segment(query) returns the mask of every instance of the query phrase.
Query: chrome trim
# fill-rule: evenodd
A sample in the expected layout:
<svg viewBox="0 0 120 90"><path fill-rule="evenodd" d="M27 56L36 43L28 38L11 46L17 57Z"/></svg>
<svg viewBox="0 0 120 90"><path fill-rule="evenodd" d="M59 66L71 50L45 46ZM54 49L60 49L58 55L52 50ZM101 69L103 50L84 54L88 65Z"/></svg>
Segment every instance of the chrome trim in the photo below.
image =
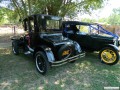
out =
<svg viewBox="0 0 120 90"><path fill-rule="evenodd" d="M66 42L62 42L58 43L54 43L54 45L66 44L68 43Z"/></svg>
<svg viewBox="0 0 120 90"><path fill-rule="evenodd" d="M39 72L41 72L41 73L45 71L40 70L39 66L38 65L37 58L41 55L37 55L35 60L36 66Z"/></svg>
<svg viewBox="0 0 120 90"><path fill-rule="evenodd" d="M72 61L70 60L81 58L85 56L85 53L80 53L82 54L79 54L75 56L65 59L64 59L60 61L57 61L51 63L53 64L57 64L68 61L68 60Z"/></svg>

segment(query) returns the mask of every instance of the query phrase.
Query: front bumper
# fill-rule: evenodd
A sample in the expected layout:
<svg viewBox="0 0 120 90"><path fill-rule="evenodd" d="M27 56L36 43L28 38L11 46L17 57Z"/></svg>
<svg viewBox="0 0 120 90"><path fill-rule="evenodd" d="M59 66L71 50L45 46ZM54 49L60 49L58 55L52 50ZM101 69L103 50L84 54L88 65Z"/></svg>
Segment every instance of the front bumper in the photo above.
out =
<svg viewBox="0 0 120 90"><path fill-rule="evenodd" d="M85 57L85 52L83 52L79 54L69 58L61 60L62 61L56 61L51 63L52 65L50 66L59 66L67 63L75 60L80 58Z"/></svg>

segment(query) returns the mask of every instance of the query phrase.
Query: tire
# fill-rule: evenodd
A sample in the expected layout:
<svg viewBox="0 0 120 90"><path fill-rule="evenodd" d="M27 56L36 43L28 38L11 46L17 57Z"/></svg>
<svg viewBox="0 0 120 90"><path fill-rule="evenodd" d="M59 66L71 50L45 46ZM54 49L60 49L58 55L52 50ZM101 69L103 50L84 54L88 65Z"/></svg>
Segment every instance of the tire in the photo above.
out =
<svg viewBox="0 0 120 90"><path fill-rule="evenodd" d="M63 45L58 51L58 56L59 60L65 59L68 58L73 55L74 50L73 50L72 46L67 45ZM64 51L67 51L69 53L64 54L63 55Z"/></svg>
<svg viewBox="0 0 120 90"><path fill-rule="evenodd" d="M40 74L45 75L49 69L50 67L50 65L46 56L44 52L38 51L35 55L35 61L37 70Z"/></svg>
<svg viewBox="0 0 120 90"><path fill-rule="evenodd" d="M18 42L17 41L13 41L12 44L12 50L15 55L18 55L19 53L19 49Z"/></svg>
<svg viewBox="0 0 120 90"><path fill-rule="evenodd" d="M112 65L116 64L119 60L119 52L117 51L113 48L109 47L106 47L102 49L99 54L99 57L102 62L108 65Z"/></svg>
<svg viewBox="0 0 120 90"><path fill-rule="evenodd" d="M59 49L58 54L59 61L60 60L65 59L70 57L73 56L75 51L73 47L71 46L73 45L68 46L70 45L64 45ZM69 51L69 53L68 54L63 56L64 51ZM70 63L73 63L77 60L72 60L74 61L70 61Z"/></svg>

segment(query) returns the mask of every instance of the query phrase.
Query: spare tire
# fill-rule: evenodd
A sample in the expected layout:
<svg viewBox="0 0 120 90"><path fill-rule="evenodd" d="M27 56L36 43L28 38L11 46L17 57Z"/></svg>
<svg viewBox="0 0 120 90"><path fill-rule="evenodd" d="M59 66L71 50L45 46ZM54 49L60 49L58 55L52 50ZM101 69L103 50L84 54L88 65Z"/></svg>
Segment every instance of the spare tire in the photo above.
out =
<svg viewBox="0 0 120 90"><path fill-rule="evenodd" d="M59 49L58 54L58 56L59 60L64 59L65 59L74 55L75 50L73 45L64 45Z"/></svg>

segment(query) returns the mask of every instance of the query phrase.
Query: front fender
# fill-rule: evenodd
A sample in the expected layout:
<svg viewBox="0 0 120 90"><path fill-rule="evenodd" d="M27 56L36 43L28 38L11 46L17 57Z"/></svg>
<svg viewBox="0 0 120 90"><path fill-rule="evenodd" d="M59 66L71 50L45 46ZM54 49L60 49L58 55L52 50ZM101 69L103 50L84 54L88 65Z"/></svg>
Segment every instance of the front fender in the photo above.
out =
<svg viewBox="0 0 120 90"><path fill-rule="evenodd" d="M36 52L39 51L43 51L46 55L48 59L49 62L54 62L55 60L54 54L53 53L51 49L52 48L50 48L46 46L40 46L36 48L34 54L34 56Z"/></svg>
<svg viewBox="0 0 120 90"><path fill-rule="evenodd" d="M109 45L105 45L105 47L109 47L113 48L117 51L119 52L120 50L118 47L112 44L107 44Z"/></svg>

